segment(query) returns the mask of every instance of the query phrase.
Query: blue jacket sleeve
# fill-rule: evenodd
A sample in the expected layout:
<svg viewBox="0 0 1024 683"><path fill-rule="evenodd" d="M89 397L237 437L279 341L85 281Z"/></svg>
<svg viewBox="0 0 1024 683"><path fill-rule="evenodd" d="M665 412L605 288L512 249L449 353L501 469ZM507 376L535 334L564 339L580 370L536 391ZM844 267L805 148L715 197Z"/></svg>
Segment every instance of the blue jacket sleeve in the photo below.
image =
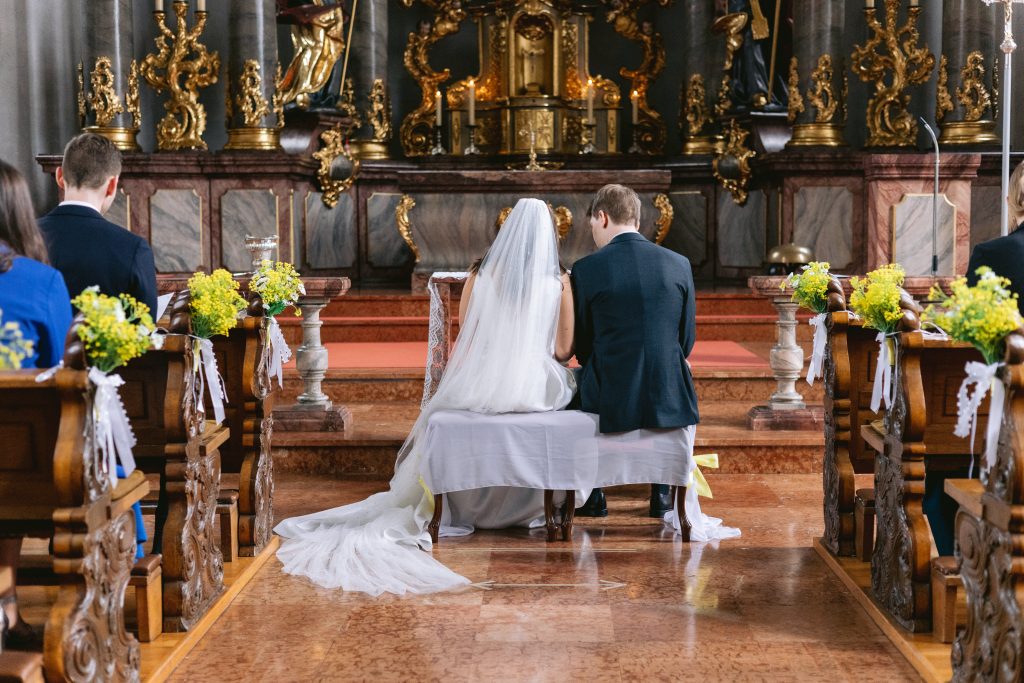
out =
<svg viewBox="0 0 1024 683"><path fill-rule="evenodd" d="M57 365L62 359L66 337L72 321L71 310L69 306L70 297L63 278L59 272L55 272L46 289L46 319L40 333L37 366L48 368Z"/></svg>
<svg viewBox="0 0 1024 683"><path fill-rule="evenodd" d="M695 294L695 288L689 263L685 264L685 272L682 284L683 289L684 305L680 319L679 334L679 342L685 358L690 357L696 338L696 332L695 313L696 309Z"/></svg>
<svg viewBox="0 0 1024 683"><path fill-rule="evenodd" d="M153 254L149 244L143 240L136 251L132 266L132 287L129 293L138 300L149 307L151 316L155 318L157 309L157 292L155 267Z"/></svg>
<svg viewBox="0 0 1024 683"><path fill-rule="evenodd" d="M580 366L585 366L592 354L593 344L593 327L589 305L585 293L582 289L575 269L570 274L570 280L572 288L575 310L575 330L574 334L575 356Z"/></svg>

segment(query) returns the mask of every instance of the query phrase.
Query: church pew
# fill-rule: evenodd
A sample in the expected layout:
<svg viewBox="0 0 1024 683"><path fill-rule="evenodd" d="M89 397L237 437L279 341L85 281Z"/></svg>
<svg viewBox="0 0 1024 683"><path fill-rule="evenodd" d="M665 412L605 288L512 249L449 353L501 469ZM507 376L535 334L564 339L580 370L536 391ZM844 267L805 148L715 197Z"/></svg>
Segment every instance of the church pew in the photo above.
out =
<svg viewBox="0 0 1024 683"><path fill-rule="evenodd" d="M855 521L855 475L874 472L874 453L861 436L861 426L870 423L877 415L869 409L874 368L878 349L874 331L863 327L862 322L848 311L846 297L838 280L829 284L828 314L826 320L828 339L823 370L824 376L825 444L823 469L824 545L832 554L843 556L854 555L858 531Z"/></svg>
<svg viewBox="0 0 1024 683"><path fill-rule="evenodd" d="M160 326L168 330L162 349L154 349L118 370L125 381L121 394L137 440L134 452L138 468L148 474L160 474L161 487L153 549L161 554L163 630L171 632L187 631L201 618L224 590L223 575L224 570L219 538L214 530L220 484L220 448L229 436L228 428L204 419L203 399L196 400L198 379L192 371L195 361L192 339L183 335L190 333L189 301L187 291L173 297Z"/></svg>
<svg viewBox="0 0 1024 683"><path fill-rule="evenodd" d="M929 632L932 628L932 557L935 553L930 529L922 508L927 472L964 470L971 460L969 440L952 435L957 415L957 392L963 379L965 362L982 358L970 344L928 338L919 330L918 307L910 301L900 325L900 334L895 337L894 398L892 407L886 411L884 435L872 425L862 425L862 435L876 449L875 472L875 508L877 532L871 563L872 592L877 601L902 627L915 632ZM984 415L979 415L978 434L984 434Z"/></svg>
<svg viewBox="0 0 1024 683"><path fill-rule="evenodd" d="M139 680L140 653L138 641L124 630L124 597L135 556L135 520L130 506L144 497L149 487L142 473L135 472L112 488L105 464L93 440L89 416L92 393L85 370L82 345L72 327L63 367L45 380L37 383L38 370L0 372L0 442L6 446L0 452L0 537L15 538L28 536L52 539L52 571L60 577L57 601L50 610L44 637L43 665L47 681L82 680ZM35 676L32 659L12 655L0 658L0 675ZM0 576L10 576L9 568L0 567Z"/></svg>
<svg viewBox="0 0 1024 683"><path fill-rule="evenodd" d="M1000 428L996 460L992 469L983 475L983 480L946 480L946 490L960 505L956 520L957 555L961 563L961 577L967 600L967 626L956 635L951 654L954 681L996 680L1003 681L1024 681L1024 595L1021 591L1024 578L1024 433L1024 335L1016 332L1007 338L1007 364L997 380L1003 382L1006 391L1003 418Z"/></svg>

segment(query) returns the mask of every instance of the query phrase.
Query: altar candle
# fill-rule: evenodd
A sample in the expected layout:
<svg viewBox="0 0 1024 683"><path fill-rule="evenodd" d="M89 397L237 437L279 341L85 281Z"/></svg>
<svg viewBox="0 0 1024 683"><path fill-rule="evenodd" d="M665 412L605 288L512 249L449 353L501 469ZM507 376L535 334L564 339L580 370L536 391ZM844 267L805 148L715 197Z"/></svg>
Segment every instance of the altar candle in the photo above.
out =
<svg viewBox="0 0 1024 683"><path fill-rule="evenodd" d="M586 122L589 124L594 122L594 113L593 109L594 101L594 93L593 80L588 78L586 94L587 106L587 113Z"/></svg>
<svg viewBox="0 0 1024 683"><path fill-rule="evenodd" d="M436 127L442 127L442 109L441 92L439 89L435 91L435 97Z"/></svg>
<svg viewBox="0 0 1024 683"><path fill-rule="evenodd" d="M197 12L205 12L206 10L206 0L197 0L197 4L196 9Z"/></svg>
<svg viewBox="0 0 1024 683"><path fill-rule="evenodd" d="M918 7L919 5L919 0L911 0L910 3L910 7Z"/></svg>
<svg viewBox="0 0 1024 683"><path fill-rule="evenodd" d="M155 0L155 11L158 12L163 12L164 10L164 5L163 0Z"/></svg>
<svg viewBox="0 0 1024 683"><path fill-rule="evenodd" d="M875 7L875 0L866 0L866 9L874 9Z"/></svg>
<svg viewBox="0 0 1024 683"><path fill-rule="evenodd" d="M468 85L469 91L468 109L469 125L472 126L476 123L475 109L476 99L476 94L475 81L471 78Z"/></svg>
<svg viewBox="0 0 1024 683"><path fill-rule="evenodd" d="M634 125L638 123L639 119L639 112L638 108L639 98L639 94L637 90L633 90L631 95L632 107L632 122Z"/></svg>

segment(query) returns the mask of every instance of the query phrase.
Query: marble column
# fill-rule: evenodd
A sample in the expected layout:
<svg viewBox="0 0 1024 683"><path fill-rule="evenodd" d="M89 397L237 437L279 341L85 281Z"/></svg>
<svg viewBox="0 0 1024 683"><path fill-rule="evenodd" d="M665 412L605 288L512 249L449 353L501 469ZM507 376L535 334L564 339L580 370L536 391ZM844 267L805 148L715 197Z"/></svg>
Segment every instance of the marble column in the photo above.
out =
<svg viewBox="0 0 1024 683"><path fill-rule="evenodd" d="M794 126L793 135L786 147L822 146L833 147L845 145L843 132L846 122L846 97L848 77L843 50L844 4L817 0L794 0L793 57L789 66L789 121Z"/></svg>
<svg viewBox="0 0 1024 683"><path fill-rule="evenodd" d="M277 49L275 0L231 0L229 14L230 28L226 104L228 139L225 150L280 150L278 124L283 122L283 114L276 105L275 96L279 65Z"/></svg>
<svg viewBox="0 0 1024 683"><path fill-rule="evenodd" d="M715 133L715 127L713 106L717 95L725 54L724 43L720 35L711 32L711 26L715 15L714 0L697 0L690 9L688 20L682 24L680 38L683 50L682 69L683 80L680 95L681 110L680 125L683 144L682 153L688 155L707 155L716 153L721 137Z"/></svg>
<svg viewBox="0 0 1024 683"><path fill-rule="evenodd" d="M1000 140L996 130L994 106L997 98L993 85L993 71L996 66L1002 66L997 45L1002 34L1001 27L996 27L995 14L1002 5L989 6L978 0L944 0L943 7L942 40L943 51L939 62L936 110L936 120L941 126L940 143L948 145L971 145L996 143Z"/></svg>
<svg viewBox="0 0 1024 683"><path fill-rule="evenodd" d="M83 61L79 66L78 79L78 113L83 129L97 133L109 138L122 150L138 150L137 135L140 123L138 76L137 64L133 58L134 48L132 10L132 0L93 0L84 4L85 22L85 41Z"/></svg>
<svg viewBox="0 0 1024 683"><path fill-rule="evenodd" d="M360 0L356 8L349 65L347 77L353 80L355 103L360 113L361 126L353 135L352 146L362 159L388 158L388 144L391 138L391 111L387 77L388 59L388 17L387 0Z"/></svg>

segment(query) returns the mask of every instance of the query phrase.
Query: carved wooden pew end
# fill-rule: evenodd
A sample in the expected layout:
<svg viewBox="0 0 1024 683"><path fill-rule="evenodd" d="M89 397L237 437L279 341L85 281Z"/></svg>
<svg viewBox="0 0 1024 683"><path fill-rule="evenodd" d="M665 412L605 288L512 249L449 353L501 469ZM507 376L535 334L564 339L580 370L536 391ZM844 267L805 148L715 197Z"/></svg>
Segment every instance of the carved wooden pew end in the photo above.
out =
<svg viewBox="0 0 1024 683"><path fill-rule="evenodd" d="M230 563L236 561L239 555L238 526L238 501L239 495L237 491L221 489L216 511L219 520L220 532L220 547L225 562Z"/></svg>
<svg viewBox="0 0 1024 683"><path fill-rule="evenodd" d="M129 585L135 589L138 641L143 642L151 642L162 633L162 556L158 554L150 554L138 560L132 569Z"/></svg>
<svg viewBox="0 0 1024 683"><path fill-rule="evenodd" d="M949 556L933 558L931 565L931 579L933 638L942 643L952 643L955 637L957 624L956 620L957 594L961 584L961 578L959 572L959 563L955 557Z"/></svg>
<svg viewBox="0 0 1024 683"><path fill-rule="evenodd" d="M857 559L863 562L870 562L874 544L875 518L875 495L873 489L865 488L856 490L854 523L855 527L855 552Z"/></svg>
<svg viewBox="0 0 1024 683"><path fill-rule="evenodd" d="M43 670L43 656L39 653L6 650L0 653L0 683L43 683L44 679Z"/></svg>

